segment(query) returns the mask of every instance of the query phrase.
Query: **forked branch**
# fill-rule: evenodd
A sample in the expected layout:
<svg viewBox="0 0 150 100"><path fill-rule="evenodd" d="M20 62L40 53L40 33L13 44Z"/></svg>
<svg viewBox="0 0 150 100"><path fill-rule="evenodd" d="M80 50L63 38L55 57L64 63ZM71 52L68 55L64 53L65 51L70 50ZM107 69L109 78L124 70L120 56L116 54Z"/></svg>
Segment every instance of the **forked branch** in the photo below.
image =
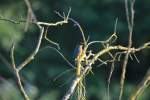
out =
<svg viewBox="0 0 150 100"><path fill-rule="evenodd" d="M71 11L71 9L70 9L67 17L66 18L65 16L63 21L59 21L55 23L51 23L39 22L30 22L36 24L38 27L40 31L40 34L38 39L37 44L34 50L30 55L30 56L25 59L20 65L16 66L15 62L14 53L14 45L12 46L11 51L11 57L12 67L16 76L18 85L22 95L23 95L24 99L26 100L30 100L27 94L24 89L21 81L20 78L19 72L28 64L34 59L39 50L42 40L44 32L44 27L41 25L50 26L54 26L61 25L67 23L68 23L68 18ZM31 8L30 4L28 0L25 0L26 3L28 8L30 11L33 16L34 14ZM8 20L6 21L14 22L16 21ZM28 21L27 23L31 21L26 20Z"/></svg>
<svg viewBox="0 0 150 100"><path fill-rule="evenodd" d="M150 44L149 42L147 43L146 43L142 46L138 48L132 48L128 49L130 48L122 46L121 45L115 46L108 46L108 47L101 50L97 53L96 53L92 59L91 58L88 64L87 64L81 73L81 74L80 76L76 76L76 77L73 81L68 91L62 99L63 100L69 100L70 98L73 94L76 88L76 87L81 79L87 75L88 73L92 68L92 66L95 62L96 61L100 58L102 57L100 56L104 56L103 55L108 53L109 52L113 51L113 50L117 51L115 50L120 51L127 53L127 52L132 53L134 53L142 50L147 48Z"/></svg>
<svg viewBox="0 0 150 100"><path fill-rule="evenodd" d="M126 69L130 53L129 51L132 46L132 37L133 33L134 21L134 8L135 0L129 0L130 4L130 7L128 4L128 0L125 0L125 4L126 18L127 20L129 33L128 38L128 51L125 56L122 68L122 71L120 85L120 91L119 100L123 99L122 98L124 88L124 84L126 73Z"/></svg>

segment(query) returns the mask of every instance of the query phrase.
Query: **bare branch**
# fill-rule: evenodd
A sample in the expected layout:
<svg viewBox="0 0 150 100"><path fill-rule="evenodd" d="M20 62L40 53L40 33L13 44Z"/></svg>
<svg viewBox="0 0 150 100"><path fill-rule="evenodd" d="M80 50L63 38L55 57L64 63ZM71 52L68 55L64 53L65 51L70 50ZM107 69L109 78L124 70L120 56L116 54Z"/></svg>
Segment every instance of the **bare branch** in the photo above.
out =
<svg viewBox="0 0 150 100"><path fill-rule="evenodd" d="M26 92L25 91L21 82L21 77L20 79L19 71L16 67L14 57L14 43L11 49L11 57L12 67L14 71L15 75L16 73L17 83L20 89L21 93L25 100L30 100Z"/></svg>
<svg viewBox="0 0 150 100"><path fill-rule="evenodd" d="M140 96L143 92L150 84L150 68L149 68L145 76L141 82L137 87L136 90L135 89L132 95L131 94L130 100L137 100L138 96Z"/></svg>
<svg viewBox="0 0 150 100"><path fill-rule="evenodd" d="M71 18L68 19L75 23L75 25L77 25L81 33L83 40L84 46L88 45L87 44L87 42L82 28L78 22Z"/></svg>
<svg viewBox="0 0 150 100"><path fill-rule="evenodd" d="M76 77L73 81L68 91L62 99L63 100L69 100L71 96L74 92L77 85L82 78L88 71L89 70L91 69L91 66L87 66L84 70L81 75Z"/></svg>
<svg viewBox="0 0 150 100"><path fill-rule="evenodd" d="M64 11L62 15L58 12L55 12L64 20L54 23L50 23L37 21L36 17L33 11L30 3L29 0L24 0L28 9L28 12L26 21L17 21L1 17L0 16L0 20L8 21L12 23L18 24L21 22L26 22L25 30L27 30L29 23L32 23L38 26L40 33L36 46L33 51L21 64L17 66L15 63L14 52L14 43L11 49L11 65L17 79L17 82L21 93L25 100L30 100L26 92L23 87L20 77L19 73L25 66L31 62L40 50L39 51L41 44L43 38L49 42L57 46L57 48L52 47L48 46L47 47L52 49L56 51L70 66L76 70L76 75L69 89L62 99L63 100L69 100L77 88L77 98L80 100L83 95L84 100L86 91L85 88L83 81L87 75L91 72L92 72L92 65L97 61L98 61L102 64L107 64L107 62L111 62L112 64L109 76L108 83L108 100L109 100L109 89L111 77L113 73L115 67L114 65L115 61L119 61L122 56L122 54L125 54L124 61L123 61L121 77L120 82L120 89L119 100L121 100L123 95L125 79L126 75L126 69L128 62L130 56L132 60L134 57L138 63L139 61L137 57L136 57L135 53L140 51L144 49L150 48L150 42L145 43L141 46L137 48L132 47L132 39L134 23L134 8L135 0L125 0L125 4L126 18L128 26L128 32L129 30L128 37L128 46L116 45L111 45L116 41L117 37L116 31L117 23L117 18L116 21L114 29L114 32L109 38L104 41L94 41L88 42L88 38L87 41L83 30L79 23L73 19L69 17L71 11L71 7L66 15L65 15ZM82 49L80 57L76 61L77 63L75 68L67 59L58 49L60 48L58 43L54 42L50 39L47 36L48 32L47 31L49 26L55 26L62 25L68 23L68 21L72 21L79 28L82 38L84 45ZM148 71L145 77L135 91L131 97L131 100L136 100L136 99L150 83L149 84L150 78L150 71ZM99 51L96 53L91 50L88 51L90 45L97 43L98 43L103 45L103 49ZM100 59L105 54L109 54L109 56L112 60L107 59L109 60L104 61ZM44 35L44 29L46 25L47 29ZM3 60L2 58L3 62L7 63L7 62L4 58ZM61 75L65 73L65 72L61 74L57 77L57 78ZM114 53L115 51L115 55L113 55ZM132 56L133 53L133 58ZM1 55L0 56L2 59Z"/></svg>
<svg viewBox="0 0 150 100"><path fill-rule="evenodd" d="M29 0L24 0L25 3L28 9L26 22L25 29L23 30L27 31L29 24L29 22L37 22L37 19L33 11L30 3Z"/></svg>
<svg viewBox="0 0 150 100"><path fill-rule="evenodd" d="M68 19L64 18L64 21L60 21L55 23L51 23L39 22L35 23L38 25L36 26L39 26L41 32L40 33L39 39L38 40L37 45L34 51L33 50L33 54L32 52L31 55L24 60L17 68L19 69L17 70L20 70L25 66L31 61L32 61L37 53L38 53L41 43L44 31L44 28L40 26L43 25L50 26L54 26L61 25L65 23L68 23ZM70 12L69 10L68 14L68 16Z"/></svg>
<svg viewBox="0 0 150 100"><path fill-rule="evenodd" d="M79 30L80 30L83 41L85 47L87 44L87 43L83 30L81 26L78 22L73 19L68 17L68 20L71 20L74 24L78 26ZM55 13L59 15L60 17L64 18L60 13L55 11ZM68 13L68 15L69 15L69 14Z"/></svg>
<svg viewBox="0 0 150 100"><path fill-rule="evenodd" d="M11 59L12 65L15 75L16 76L18 85L20 89L21 93L23 96L25 100L29 100L29 98L23 87L22 82L21 84L21 79L19 74L19 70L20 71L28 64L32 61L38 52L41 44L44 32L44 27L41 25L50 26L54 26L61 25L67 23L68 23L69 13L70 15L71 9L69 11L66 18L65 16L63 21L61 21L54 23L37 22L35 21L37 21L35 16L31 8L30 2L27 0L25 0L27 6L29 11L30 11L30 14L32 14L32 18L35 18L34 22L33 19L29 20L31 19L27 19L27 23L31 22L32 23L37 25L40 30L40 33L39 38L37 42L37 44L35 48L31 54L19 65L17 66L15 65L14 52L14 43L11 49ZM13 23L18 24L21 22L26 22L24 21L17 21L5 18L0 18L0 20L8 21ZM59 54L61 54L60 51ZM68 61L67 63L69 63L71 65ZM66 58L65 60L67 61Z"/></svg>
<svg viewBox="0 0 150 100"><path fill-rule="evenodd" d="M26 59L17 67L18 69L19 70L20 70L26 66L29 62L33 60L36 54L38 53L41 43L44 31L44 28L41 27L41 28L40 32L41 30L40 34L37 45L34 51L33 50L33 54L32 52L31 55Z"/></svg>
<svg viewBox="0 0 150 100"><path fill-rule="evenodd" d="M45 32L44 38L50 43L51 43L57 46L58 49L60 49L60 48L59 44L53 41L47 37L48 31L48 27L50 26L48 26Z"/></svg>
<svg viewBox="0 0 150 100"><path fill-rule="evenodd" d="M83 76L85 76L88 71L92 69L92 67L91 67L95 62L96 60L97 62L98 58L107 53L113 50L121 50L122 52L126 51L126 53L129 52L130 53L134 53L144 49L143 46L142 46L138 48L130 48L128 51L128 47L124 47L119 45L120 46L110 46L101 50L96 54L94 56L90 61L87 66L86 65L84 70L83 68L82 74L81 72L80 76L76 76L76 77L73 81L68 91L65 95L62 100L68 100L70 97L74 92L77 85L81 78L82 80Z"/></svg>
<svg viewBox="0 0 150 100"><path fill-rule="evenodd" d="M15 44L13 44L11 50L11 61L13 69L16 70L16 67L14 57L14 48Z"/></svg>
<svg viewBox="0 0 150 100"><path fill-rule="evenodd" d="M17 21L7 18L1 17L0 15L0 20L6 21L16 24L21 24L19 23L23 21Z"/></svg>
<svg viewBox="0 0 150 100"><path fill-rule="evenodd" d="M126 17L128 25L129 32L128 43L128 52L127 52L125 57L124 60L122 68L121 80L120 83L120 89L119 100L123 99L122 98L124 87L124 83L125 79L126 69L128 61L129 55L130 55L129 52L130 54L129 50L132 46L132 37L133 33L134 19L134 6L135 2L134 1L136 0L130 0L131 2L130 1L131 5L130 7L131 13L130 15L129 13L128 0L125 0L125 5Z"/></svg>
<svg viewBox="0 0 150 100"><path fill-rule="evenodd" d="M43 49L47 48L55 50L57 52L68 64L70 66L74 69L76 69L74 65L70 64L72 63L67 60L67 59L60 51L53 47L47 46L43 48L41 49Z"/></svg>
<svg viewBox="0 0 150 100"><path fill-rule="evenodd" d="M23 96L25 100L30 100L27 94L24 89L22 84L21 81L20 77L19 72L20 71L16 70L16 74L17 80L18 85L21 91L21 93Z"/></svg>
<svg viewBox="0 0 150 100"><path fill-rule="evenodd" d="M67 16L67 17L60 15L58 11L56 14L57 14L64 19L63 21L59 21L55 23L51 23L41 22L37 22L38 25L53 26L62 25L66 23L68 23L69 16L71 11L71 8L70 8L68 13Z"/></svg>
<svg viewBox="0 0 150 100"><path fill-rule="evenodd" d="M38 26L39 25L52 26L62 25L63 23L67 23L69 22L65 20L63 21L59 21L55 23L51 23L41 22L37 22Z"/></svg>

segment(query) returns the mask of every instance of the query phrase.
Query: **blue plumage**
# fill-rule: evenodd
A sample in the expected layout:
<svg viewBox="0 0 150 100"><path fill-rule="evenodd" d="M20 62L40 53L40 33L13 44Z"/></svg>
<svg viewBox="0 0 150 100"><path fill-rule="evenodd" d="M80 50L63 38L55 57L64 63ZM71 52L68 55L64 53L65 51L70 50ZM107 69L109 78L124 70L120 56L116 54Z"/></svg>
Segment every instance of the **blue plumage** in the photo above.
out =
<svg viewBox="0 0 150 100"><path fill-rule="evenodd" d="M77 45L75 49L74 48L73 59L75 60L79 59L82 53L82 46L84 45Z"/></svg>

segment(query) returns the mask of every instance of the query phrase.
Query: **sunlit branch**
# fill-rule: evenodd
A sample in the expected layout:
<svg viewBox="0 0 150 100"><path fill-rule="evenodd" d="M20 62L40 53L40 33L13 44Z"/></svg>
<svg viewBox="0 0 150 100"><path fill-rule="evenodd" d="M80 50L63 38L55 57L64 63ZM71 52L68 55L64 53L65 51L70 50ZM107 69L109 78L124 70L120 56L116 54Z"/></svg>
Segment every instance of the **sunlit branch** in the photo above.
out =
<svg viewBox="0 0 150 100"><path fill-rule="evenodd" d="M135 91L134 89L134 91L130 97L130 100L137 100L138 96L140 96L145 89L150 85L150 68L149 68L145 76L139 85L137 87Z"/></svg>
<svg viewBox="0 0 150 100"><path fill-rule="evenodd" d="M87 43L83 30L81 26L78 22L73 19L68 17L68 20L72 21L75 25L77 25L81 33L84 45L85 47L87 44ZM59 15L59 16L63 18L65 15L63 17L59 12L55 11L55 13Z"/></svg>
<svg viewBox="0 0 150 100"><path fill-rule="evenodd" d="M113 50L118 50L124 52L128 53L126 52L134 53L144 49L146 49L144 45L146 44L148 43L146 43L142 46L138 48L131 48L129 49L128 47L120 46L121 45L115 46L110 46L101 50L97 53L95 54L93 58L92 58L88 64L88 65L85 66L85 70L84 68L80 76L77 76L73 81L68 91L65 95L62 100L69 100L69 99L74 92L77 85L80 80L80 78L81 80L83 76L85 76L88 71L92 69L92 67L91 67L95 62L96 60L97 62L98 58L107 53Z"/></svg>
<svg viewBox="0 0 150 100"><path fill-rule="evenodd" d="M128 0L125 0L125 5L126 17L128 25L129 34L128 39L128 51L125 56L122 68L122 71L120 85L120 89L119 100L123 99L122 98L124 87L125 75L126 77L125 73L126 75L126 69L128 61L129 56L130 54L129 50L132 46L132 37L133 33L134 19L134 6L135 2L132 0L130 0L130 5L132 6L128 6ZM131 14L129 14L129 12L131 9Z"/></svg>

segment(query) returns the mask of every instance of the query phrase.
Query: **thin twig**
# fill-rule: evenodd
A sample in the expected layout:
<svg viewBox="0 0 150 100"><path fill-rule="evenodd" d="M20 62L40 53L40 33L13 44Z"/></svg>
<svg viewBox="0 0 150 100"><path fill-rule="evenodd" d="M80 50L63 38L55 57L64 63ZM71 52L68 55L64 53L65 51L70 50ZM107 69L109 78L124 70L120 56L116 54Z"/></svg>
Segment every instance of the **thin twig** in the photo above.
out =
<svg viewBox="0 0 150 100"><path fill-rule="evenodd" d="M77 25L81 33L81 34L83 41L85 47L87 45L87 43L83 30L81 26L77 21L73 19L68 17L68 20L72 21L75 25ZM63 17L59 12L55 11L55 13L59 15L59 16L63 18Z"/></svg>
<svg viewBox="0 0 150 100"><path fill-rule="evenodd" d="M19 71L16 67L14 57L14 43L11 49L11 59L12 67L14 71L15 75L16 73L17 83L20 89L21 93L25 100L30 100L27 94L24 89L22 84L21 81L19 73Z"/></svg>
<svg viewBox="0 0 150 100"><path fill-rule="evenodd" d="M15 70L16 68L16 66L14 58L14 48L15 44L13 43L11 50L11 60L12 66Z"/></svg>
<svg viewBox="0 0 150 100"><path fill-rule="evenodd" d="M57 52L68 64L70 66L74 69L76 69L74 65L72 64L71 63L71 62L67 60L67 59L60 51L55 48L50 46L45 46L47 47L42 48L40 51L43 49L46 49L47 48L55 50Z"/></svg>
<svg viewBox="0 0 150 100"><path fill-rule="evenodd" d="M44 38L50 43L56 45L59 50L60 48L59 44L53 41L47 37L48 31L49 26L48 26L45 32Z"/></svg>
<svg viewBox="0 0 150 100"><path fill-rule="evenodd" d="M89 70L91 69L91 66L89 65L87 66L86 67L82 73L81 74L81 75L76 77L73 81L69 89L65 95L62 99L63 100L69 100L69 99L73 93L77 85L80 81L82 78L88 71Z"/></svg>
<svg viewBox="0 0 150 100"><path fill-rule="evenodd" d="M107 87L108 85L107 90L107 95L108 97L107 96L108 100L110 100L110 81L115 67L115 62L117 54L117 52L115 56L114 56L109 52L108 51L109 54L113 59L111 64L111 68L108 80L108 84ZM117 25L118 19L117 17L115 22L114 29L114 34L112 36L114 35L115 37L115 39L114 42L117 38L117 34L116 36L117 32ZM104 43L103 46L105 47ZM112 41L112 43L113 43L113 42Z"/></svg>
<svg viewBox="0 0 150 100"><path fill-rule="evenodd" d="M130 0L131 2L130 1L131 5L130 7L131 13L130 15L129 13L128 0L125 0L125 5L126 17L128 25L129 34L128 39L128 50L125 56L122 68L122 71L120 85L120 89L119 100L123 99L122 98L124 87L125 75L126 77L125 73L126 75L126 69L128 61L128 60L130 53L130 49L132 46L132 37L133 33L134 19L134 8L135 0Z"/></svg>
<svg viewBox="0 0 150 100"><path fill-rule="evenodd" d="M136 89L132 94L130 98L130 100L137 100L138 96L140 96L143 92L150 84L150 68L149 68L145 76L138 86L137 87Z"/></svg>
<svg viewBox="0 0 150 100"><path fill-rule="evenodd" d="M88 71L91 70L92 66L91 68L92 64L96 63L94 62L97 61L98 58L107 53L113 50L117 50L128 51L128 47L124 47L119 45L120 46L110 46L106 48L104 48L104 49L100 51L96 54L94 56L91 60L87 66L85 66L85 68L81 74L79 75L81 76L77 76L73 81L68 91L62 99L63 100L68 100L74 92L77 85L80 80L80 78L81 80L83 76L85 76ZM138 48L130 48L130 52L129 50L130 53L135 52L137 52L144 49L143 47L145 44L144 45Z"/></svg>
<svg viewBox="0 0 150 100"><path fill-rule="evenodd" d="M32 61L38 52L41 44L44 32L44 27L41 25L50 26L54 26L61 25L65 23L69 23L68 22L69 15L71 11L71 9L70 9L67 15L68 16L63 18L65 19L62 21L61 21L54 23L37 22L36 21L38 20L33 21L29 21L31 20L27 21L37 25L40 30L40 33L39 38L37 42L37 44L34 50L21 64L17 66L15 65L14 52L14 45L12 46L11 51L11 61L14 72L17 79L17 82L20 89L21 93L23 96L25 100L29 100L29 98L23 87L22 82L21 84L21 79L19 74L19 70L20 71L28 64ZM21 22L26 22L24 21L17 21L9 19L1 18L0 19L1 20L8 21L12 23L19 24ZM27 5L28 9L30 9L30 11L32 11L32 17L34 14L33 12L30 5L30 2L27 0L25 0L25 1Z"/></svg>
<svg viewBox="0 0 150 100"><path fill-rule="evenodd" d="M81 33L83 40L84 46L88 45L87 44L87 43L83 30L81 26L78 22L71 18L68 19L75 23L75 25L77 25Z"/></svg>
<svg viewBox="0 0 150 100"><path fill-rule="evenodd" d="M40 34L37 45L34 51L33 50L33 54L32 52L31 55L24 60L17 68L19 69L17 70L20 70L26 66L29 62L33 60L36 54L38 53L41 43L44 31L44 28L41 27L41 28L40 32L41 30Z"/></svg>
<svg viewBox="0 0 150 100"><path fill-rule="evenodd" d="M56 26L66 24L64 23L68 23L69 17L71 11L71 7L68 12L67 17L65 17L59 14L59 12L55 13L58 14L61 18L65 19L63 21L59 21L55 23L51 23L41 22L37 22L38 25L53 26Z"/></svg>
<svg viewBox="0 0 150 100"><path fill-rule="evenodd" d="M20 22L26 22L24 21L17 21L7 18L0 17L0 20L6 21L16 24L20 24Z"/></svg>
<svg viewBox="0 0 150 100"><path fill-rule="evenodd" d="M27 31L29 24L29 22L37 22L37 19L33 11L30 3L29 0L24 0L25 3L27 7L28 11L27 12L27 16L25 28L24 30Z"/></svg>

